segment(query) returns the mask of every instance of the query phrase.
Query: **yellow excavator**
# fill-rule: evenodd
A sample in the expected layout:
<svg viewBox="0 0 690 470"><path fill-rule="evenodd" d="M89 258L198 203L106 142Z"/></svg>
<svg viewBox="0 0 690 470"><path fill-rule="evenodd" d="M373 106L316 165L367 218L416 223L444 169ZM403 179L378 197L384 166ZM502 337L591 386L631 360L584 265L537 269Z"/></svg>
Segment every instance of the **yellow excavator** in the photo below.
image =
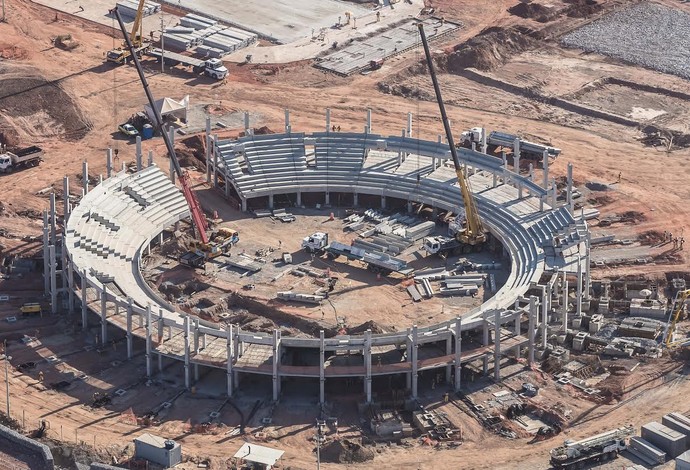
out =
<svg viewBox="0 0 690 470"><path fill-rule="evenodd" d="M466 246L479 247L487 241L487 234L483 226L465 170L459 160L450 125L446 112L429 47L422 23L420 22L418 27L436 97L438 103L458 182L465 207L466 219L464 226L456 232L455 239L444 239L444 237L430 237L424 241L424 249L431 254L442 254L456 249L458 244Z"/></svg>
<svg viewBox="0 0 690 470"><path fill-rule="evenodd" d="M130 40L134 46L135 52L139 58L151 47L150 42L143 37L143 21L142 21L145 2L147 0L139 0L137 12L129 36ZM130 59L131 53L128 47L124 43L123 45L115 49L109 51L106 55L106 61L118 64L124 64Z"/></svg>
<svg viewBox="0 0 690 470"><path fill-rule="evenodd" d="M690 289L678 291L675 297L669 319L663 343L668 348L680 345L680 343L688 343L687 339L679 341L673 341L673 337L676 325L680 318L685 308L685 303L690 295Z"/></svg>

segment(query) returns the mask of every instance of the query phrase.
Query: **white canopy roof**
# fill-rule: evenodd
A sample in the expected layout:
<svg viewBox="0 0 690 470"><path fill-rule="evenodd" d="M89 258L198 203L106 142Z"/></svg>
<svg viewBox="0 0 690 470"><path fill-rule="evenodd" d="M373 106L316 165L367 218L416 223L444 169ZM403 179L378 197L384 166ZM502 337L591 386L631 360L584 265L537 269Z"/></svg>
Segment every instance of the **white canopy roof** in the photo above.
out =
<svg viewBox="0 0 690 470"><path fill-rule="evenodd" d="M285 451L270 448L251 443L244 443L244 445L238 450L234 456L236 458L251 462L258 463L268 466L272 466L281 458Z"/></svg>
<svg viewBox="0 0 690 470"><path fill-rule="evenodd" d="M168 97L161 98L155 102L155 106L158 110L162 117L172 114L181 118L186 121L187 110L189 103L189 95L186 95L180 102ZM152 108L147 103L144 108L147 114L154 123L155 121L155 117Z"/></svg>

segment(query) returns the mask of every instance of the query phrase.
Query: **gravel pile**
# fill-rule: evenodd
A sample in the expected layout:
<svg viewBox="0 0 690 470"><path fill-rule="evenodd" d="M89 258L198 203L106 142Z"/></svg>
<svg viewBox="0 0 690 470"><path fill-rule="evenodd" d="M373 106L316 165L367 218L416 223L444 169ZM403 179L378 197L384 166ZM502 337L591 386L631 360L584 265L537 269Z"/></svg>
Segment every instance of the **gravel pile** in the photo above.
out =
<svg viewBox="0 0 690 470"><path fill-rule="evenodd" d="M589 52L594 52L620 59L659 71L690 79L690 15L682 11L655 4L641 3L626 9L612 13L563 37L561 42L566 46L579 48Z"/></svg>

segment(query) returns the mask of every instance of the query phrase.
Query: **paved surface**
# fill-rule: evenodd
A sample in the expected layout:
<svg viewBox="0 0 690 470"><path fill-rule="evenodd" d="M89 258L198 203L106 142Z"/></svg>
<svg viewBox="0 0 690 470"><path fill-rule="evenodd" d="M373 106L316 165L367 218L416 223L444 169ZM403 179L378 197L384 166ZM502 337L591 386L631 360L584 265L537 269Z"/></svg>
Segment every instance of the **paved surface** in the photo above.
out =
<svg viewBox="0 0 690 470"><path fill-rule="evenodd" d="M228 23L237 25L273 38L282 43L288 43L311 35L314 29L317 33L321 27L329 27L337 23L340 16L344 22L345 11L350 11L358 18L370 10L352 4L334 0L301 0L297 2L293 0L267 0L252 2L240 0L164 0L168 4L178 5L202 15L207 15Z"/></svg>

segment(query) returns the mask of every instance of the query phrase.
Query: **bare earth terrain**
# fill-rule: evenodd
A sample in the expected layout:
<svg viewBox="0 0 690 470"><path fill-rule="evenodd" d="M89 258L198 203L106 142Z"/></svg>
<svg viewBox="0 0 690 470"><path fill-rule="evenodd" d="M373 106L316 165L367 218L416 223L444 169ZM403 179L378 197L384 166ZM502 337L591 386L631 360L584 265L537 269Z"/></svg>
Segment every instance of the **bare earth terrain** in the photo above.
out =
<svg viewBox="0 0 690 470"><path fill-rule="evenodd" d="M690 174L689 81L600 55L560 46L559 36L630 2L615 0L590 3L576 1L534 2L512 14L507 10L525 4L507 0L430 0L436 16L462 22L461 30L433 45L448 111L455 133L476 126L513 132L563 149L550 170L561 182L569 162L574 163L574 180L582 195L577 204L602 211L590 224L594 235L613 235L618 242L593 249L595 279L646 278L667 287L667 272L690 275L687 252L659 243L663 231L682 234L690 218ZM273 411L268 380L244 384L235 403L245 418L262 401L240 437L233 430L242 423L239 411L224 403L224 373L209 372L196 394L184 391L181 366L167 364L154 382L145 381L144 344L136 344L137 358L127 363L122 341L95 354L94 333L82 334L76 319L43 317L0 325L0 335L9 340L11 413L28 431L36 428L41 418L50 421L49 439L96 448L91 455L106 462L132 455L132 438L146 431L178 440L192 460L177 468L194 468L207 458L211 468L230 468L230 458L245 440L284 449L283 468L315 469L314 436L318 392L285 384L285 400ZM7 23L0 23L0 141L11 146L41 145L47 156L39 167L0 177L0 260L39 253L43 210L48 207L50 186L61 201L62 176L69 175L74 203L80 195L82 161L88 161L92 184L105 172L105 149L118 149L120 165L134 161L134 144L116 133L117 126L142 108L146 98L133 66L113 67L103 62L105 52L121 41L108 27L25 0L6 0ZM422 379L420 403L443 413L462 431L462 445L406 439L399 443L375 443L372 461L321 463L324 469L358 468L399 469L531 469L548 468L548 451L566 439L586 437L627 423L639 426L672 411L689 414L686 357L644 360L632 371L604 379L597 387L611 391L605 398L591 399L570 386L558 386L551 375L506 359L503 384L495 384L476 373L466 392L478 403L496 403L495 392L519 390L524 382L538 383L541 393L530 402L564 416L564 433L535 444L525 431L509 439L485 428L459 398L443 403L445 388L428 375ZM230 129L215 129L221 139L241 133L241 112L249 111L253 128L283 129L284 109L290 109L293 131L321 130L327 106L333 123L345 131L361 132L368 107L373 113L373 132L399 136L410 111L414 116L413 134L432 139L443 131L421 47L387 60L379 71L345 78L322 73L307 60L277 64L226 64L230 71L228 82L216 82L175 68L163 75L155 61L144 62L154 97L190 95L191 103L214 115L232 116ZM372 321L385 332L448 319L479 304L483 298L435 299L412 305L400 278L381 279L353 264L328 265L339 275L338 289L327 307L279 304L273 300L276 289L314 289L308 280L285 277L273 284L269 278L281 269L268 268L248 295L298 319L331 329L344 315L352 328ZM297 211L298 223L282 224L241 214L207 186L202 172L192 174L203 207L242 233L238 248L250 252L271 246L304 257L299 248L301 238L323 227L330 211ZM0 305L0 318L16 316L20 304L43 299L42 263L37 272L0 280L0 293L12 296ZM344 389L332 413L340 418L337 431L341 438L362 439L356 394ZM153 284L190 282L190 274L159 252L147 259L147 279ZM247 283L236 273L210 270L199 278L214 285L204 294L216 301ZM143 141L144 155L153 150L155 162L166 172L169 166L161 138ZM102 409L89 406L94 393L119 389L127 392ZM69 33L81 44L71 52L54 47L52 38ZM281 322L267 315L251 319L255 330L271 329ZM148 422L141 417L171 399L175 405ZM338 212L328 229L346 243ZM657 3L690 13L690 3L661 0ZM66 390L49 390L50 384L77 378ZM214 426L201 426L216 409L222 413ZM37 367L19 372L17 365L35 361ZM25 334L38 338L27 344L17 341ZM597 468L621 468L621 459ZM271 415L273 424L263 425L260 418ZM57 355L57 363L42 360Z"/></svg>

